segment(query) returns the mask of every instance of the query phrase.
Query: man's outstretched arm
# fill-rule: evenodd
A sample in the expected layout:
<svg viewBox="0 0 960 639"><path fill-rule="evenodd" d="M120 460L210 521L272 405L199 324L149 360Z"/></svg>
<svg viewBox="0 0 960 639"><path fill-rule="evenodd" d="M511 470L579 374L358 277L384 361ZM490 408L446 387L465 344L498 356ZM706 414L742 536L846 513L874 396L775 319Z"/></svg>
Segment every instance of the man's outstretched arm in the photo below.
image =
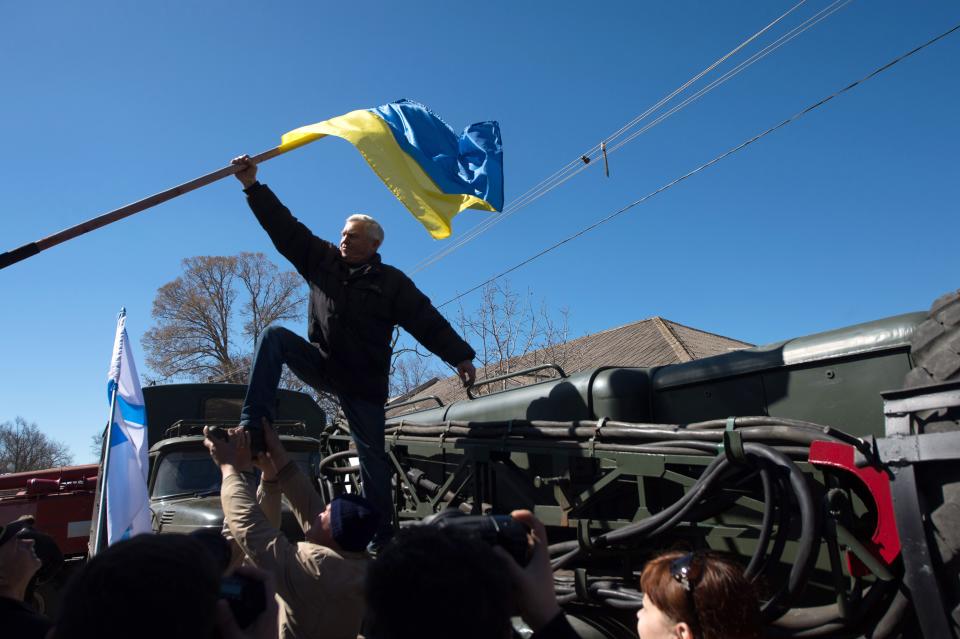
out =
<svg viewBox="0 0 960 639"><path fill-rule="evenodd" d="M246 167L235 175L244 187L248 204L277 249L296 269L302 276L309 279L311 273L334 261L339 254L338 250L333 244L314 235L310 229L297 220L270 189L257 180L257 166L251 162L249 156L243 155L232 160L232 164Z"/></svg>
<svg viewBox="0 0 960 639"><path fill-rule="evenodd" d="M436 355L455 368L465 387L474 384L476 371L472 361L476 354L469 344L461 338L442 314L433 306L428 297L417 288L413 281L401 273L401 283L395 303L396 320L401 326L424 346Z"/></svg>
<svg viewBox="0 0 960 639"><path fill-rule="evenodd" d="M296 549L282 534L278 529L270 525L257 503L254 488L243 478L243 471L251 469L249 435L242 429L233 430L226 440L211 436L206 429L204 443L222 473L221 498L225 522L234 540L256 566L275 574L279 590L288 582L286 572L289 567L296 566Z"/></svg>
<svg viewBox="0 0 960 639"><path fill-rule="evenodd" d="M309 531L315 521L316 515L323 511L324 507L321 498L307 477L296 464L291 461L280 439L267 419L262 419L266 452L265 456L274 470L273 476L279 483L279 487L286 496L293 512L305 534ZM268 464L263 463L261 469Z"/></svg>

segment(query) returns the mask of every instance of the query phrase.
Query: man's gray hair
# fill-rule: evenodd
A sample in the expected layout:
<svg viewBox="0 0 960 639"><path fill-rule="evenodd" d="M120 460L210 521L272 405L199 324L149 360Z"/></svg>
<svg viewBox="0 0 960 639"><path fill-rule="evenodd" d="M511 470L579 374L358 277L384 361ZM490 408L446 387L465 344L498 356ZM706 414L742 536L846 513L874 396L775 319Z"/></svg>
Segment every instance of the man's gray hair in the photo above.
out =
<svg viewBox="0 0 960 639"><path fill-rule="evenodd" d="M368 236L372 239L382 244L384 237L384 232L381 226L373 217L363 214L353 214L347 218L347 222L355 221L362 222Z"/></svg>

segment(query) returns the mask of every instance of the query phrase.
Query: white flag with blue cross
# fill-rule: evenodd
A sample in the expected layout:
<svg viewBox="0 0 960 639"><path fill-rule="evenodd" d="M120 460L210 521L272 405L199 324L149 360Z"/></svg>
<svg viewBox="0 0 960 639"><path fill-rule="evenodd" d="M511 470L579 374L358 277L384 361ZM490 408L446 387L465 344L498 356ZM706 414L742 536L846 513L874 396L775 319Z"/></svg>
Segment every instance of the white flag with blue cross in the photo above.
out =
<svg viewBox="0 0 960 639"><path fill-rule="evenodd" d="M141 533L151 532L151 514L147 489L148 467L148 443L145 404L125 325L126 314L124 310L118 319L115 341L108 377L107 391L108 401L112 401L116 389L116 403L112 415L110 430L108 467L106 471L107 535L108 545Z"/></svg>

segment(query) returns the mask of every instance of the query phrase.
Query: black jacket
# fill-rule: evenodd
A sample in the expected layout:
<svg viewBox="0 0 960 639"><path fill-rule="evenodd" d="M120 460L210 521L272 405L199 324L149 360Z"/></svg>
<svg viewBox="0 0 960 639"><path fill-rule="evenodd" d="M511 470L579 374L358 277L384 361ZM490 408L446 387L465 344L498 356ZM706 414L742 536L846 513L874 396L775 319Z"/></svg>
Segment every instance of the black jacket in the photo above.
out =
<svg viewBox="0 0 960 639"><path fill-rule="evenodd" d="M398 324L432 352L451 365L475 358L475 353L409 278L398 269L382 263L379 254L351 274L350 267L342 258L338 247L316 236L293 216L267 186L257 183L245 190L250 207L280 253L285 256L308 283L310 288L308 338L319 350L327 367L326 380L338 392L381 403L387 399L391 349L390 343L394 327Z"/></svg>
<svg viewBox="0 0 960 639"><path fill-rule="evenodd" d="M3 636L20 639L43 639L52 625L50 621L38 613L21 601L5 597L0 597L0 626L3 630Z"/></svg>

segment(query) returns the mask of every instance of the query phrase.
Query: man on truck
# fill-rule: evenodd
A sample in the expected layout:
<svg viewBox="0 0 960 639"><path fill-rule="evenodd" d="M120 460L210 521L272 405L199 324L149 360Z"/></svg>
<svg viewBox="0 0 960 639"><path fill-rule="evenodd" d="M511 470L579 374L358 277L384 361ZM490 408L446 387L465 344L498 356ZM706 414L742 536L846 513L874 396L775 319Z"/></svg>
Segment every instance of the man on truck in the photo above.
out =
<svg viewBox="0 0 960 639"><path fill-rule="evenodd" d="M297 220L268 187L257 180L257 168L245 154L232 162L244 168L235 175L244 187L250 207L276 247L306 280L310 290L308 329L309 342L286 328L270 326L259 337L241 417L241 425L256 432L264 418L273 422L276 391L284 363L309 386L335 392L346 416L359 459L363 493L382 514L382 524L373 544L383 544L392 534L391 470L384 449L384 406L387 399L393 328L400 325L429 350L455 368L466 387L475 380L474 351L403 272L382 262L378 250L383 240L383 229L371 216L353 215L346 220L338 246L319 238Z"/></svg>

